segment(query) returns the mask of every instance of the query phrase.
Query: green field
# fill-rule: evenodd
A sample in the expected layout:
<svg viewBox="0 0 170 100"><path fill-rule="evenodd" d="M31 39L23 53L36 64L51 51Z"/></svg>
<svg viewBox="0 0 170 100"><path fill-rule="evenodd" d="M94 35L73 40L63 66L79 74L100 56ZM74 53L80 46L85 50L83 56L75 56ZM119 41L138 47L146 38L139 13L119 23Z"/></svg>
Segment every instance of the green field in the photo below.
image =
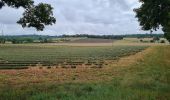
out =
<svg viewBox="0 0 170 100"><path fill-rule="evenodd" d="M134 54L143 50L147 48L149 46L120 46L100 47L86 47L66 46L51 46L45 45L41 46L31 45L0 45L0 69L21 69L28 68L28 66L37 66L35 65L40 64L43 66L60 66L64 68L67 67L71 67L75 68L75 67L84 65L88 66L97 67L102 67L108 64L104 62L110 60L116 60L123 56L126 56Z"/></svg>

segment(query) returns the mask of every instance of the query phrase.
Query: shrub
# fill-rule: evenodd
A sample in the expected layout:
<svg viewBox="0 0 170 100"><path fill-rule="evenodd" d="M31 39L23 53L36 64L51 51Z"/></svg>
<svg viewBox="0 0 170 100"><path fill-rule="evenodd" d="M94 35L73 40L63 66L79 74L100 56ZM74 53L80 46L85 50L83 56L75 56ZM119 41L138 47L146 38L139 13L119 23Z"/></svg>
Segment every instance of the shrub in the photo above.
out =
<svg viewBox="0 0 170 100"><path fill-rule="evenodd" d="M51 69L50 65L49 67L48 65L47 69Z"/></svg>
<svg viewBox="0 0 170 100"><path fill-rule="evenodd" d="M160 43L165 43L165 40L161 40Z"/></svg>
<svg viewBox="0 0 170 100"><path fill-rule="evenodd" d="M150 40L151 44L152 43L156 42L154 40Z"/></svg>

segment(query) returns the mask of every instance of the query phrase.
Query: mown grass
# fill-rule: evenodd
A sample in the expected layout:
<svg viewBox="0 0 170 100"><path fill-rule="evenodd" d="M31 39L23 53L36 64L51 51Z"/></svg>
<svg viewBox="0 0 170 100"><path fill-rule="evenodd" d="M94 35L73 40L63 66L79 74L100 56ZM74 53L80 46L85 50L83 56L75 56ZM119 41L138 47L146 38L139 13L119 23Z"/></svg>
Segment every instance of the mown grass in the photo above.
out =
<svg viewBox="0 0 170 100"><path fill-rule="evenodd" d="M120 69L121 73L119 76L114 77L112 81L111 82L89 83L72 83L58 84L54 84L51 82L44 83L40 84L23 84L23 86L15 86L15 87L11 85L3 84L0 89L0 99L3 100L169 100L170 96L170 59L170 46L160 46L158 47L152 47L154 50L144 58L144 60L137 64L126 68L121 70Z"/></svg>

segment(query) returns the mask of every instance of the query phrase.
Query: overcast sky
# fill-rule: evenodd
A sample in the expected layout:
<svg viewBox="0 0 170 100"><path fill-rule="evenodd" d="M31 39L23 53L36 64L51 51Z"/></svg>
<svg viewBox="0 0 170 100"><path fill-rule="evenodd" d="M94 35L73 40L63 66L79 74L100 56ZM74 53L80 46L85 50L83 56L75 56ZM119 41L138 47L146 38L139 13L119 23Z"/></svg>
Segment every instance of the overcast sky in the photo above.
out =
<svg viewBox="0 0 170 100"><path fill-rule="evenodd" d="M23 10L24 9L14 9L7 7L0 9L0 30L4 29L3 30L6 35L35 34L51 35L70 34L122 34L130 34L143 33L147 33L144 31L140 30L140 26L135 17L135 12L134 14L133 9L140 6L138 0L35 0L36 4L40 2L43 2L51 4L54 8L54 16L56 17L57 21L55 25L46 27L46 29L42 32L38 32L33 28L25 28L23 29L20 25L16 24L17 20L22 16ZM157 31L160 32L162 31Z"/></svg>

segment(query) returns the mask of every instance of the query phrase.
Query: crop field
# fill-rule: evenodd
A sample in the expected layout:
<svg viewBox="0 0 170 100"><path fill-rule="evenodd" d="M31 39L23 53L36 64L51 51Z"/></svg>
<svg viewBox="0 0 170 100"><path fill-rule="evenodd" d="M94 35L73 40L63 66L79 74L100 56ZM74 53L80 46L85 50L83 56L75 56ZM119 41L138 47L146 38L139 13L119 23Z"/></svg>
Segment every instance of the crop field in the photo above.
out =
<svg viewBox="0 0 170 100"><path fill-rule="evenodd" d="M66 68L73 68L80 67L101 68L104 66L108 65L108 61L116 60L123 56L126 56L134 54L143 50L147 48L149 46L124 46L96 47L88 47L68 46L49 46L45 45L41 46L35 45L0 45L0 69L26 69L30 67L40 66L48 68L53 68L51 67L59 68L57 67Z"/></svg>

